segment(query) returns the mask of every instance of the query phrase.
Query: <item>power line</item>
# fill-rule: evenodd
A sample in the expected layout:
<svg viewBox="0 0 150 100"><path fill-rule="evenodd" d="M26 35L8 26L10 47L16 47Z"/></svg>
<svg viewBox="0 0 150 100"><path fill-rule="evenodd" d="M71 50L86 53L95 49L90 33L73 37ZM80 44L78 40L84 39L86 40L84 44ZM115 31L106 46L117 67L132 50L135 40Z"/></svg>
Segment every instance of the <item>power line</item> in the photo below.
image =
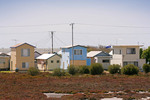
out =
<svg viewBox="0 0 150 100"><path fill-rule="evenodd" d="M134 26L122 25L105 25L93 24L89 24L79 23L75 23L78 25L82 25L93 26L97 26L110 27L116 27L129 28L150 28L148 25L148 27L146 26L147 27L143 26Z"/></svg>
<svg viewBox="0 0 150 100"><path fill-rule="evenodd" d="M95 24L81 23L75 23L78 25L83 25L92 26L96 26L109 27L115 27L128 28L150 28L149 26L136 26L122 25L105 25ZM41 24L27 25L23 25L9 26L0 26L0 28L4 28L15 27L36 27L45 26L49 26L62 25L68 25L68 23L58 23L56 24Z"/></svg>
<svg viewBox="0 0 150 100"><path fill-rule="evenodd" d="M62 45L67 45L65 42L60 39L55 35L55 38L60 41L60 43L64 44Z"/></svg>
<svg viewBox="0 0 150 100"><path fill-rule="evenodd" d="M41 26L47 26L60 25L67 25L69 23L60 23L56 24L41 24L29 25L23 25L11 26L0 26L0 28L15 27L28 27Z"/></svg>

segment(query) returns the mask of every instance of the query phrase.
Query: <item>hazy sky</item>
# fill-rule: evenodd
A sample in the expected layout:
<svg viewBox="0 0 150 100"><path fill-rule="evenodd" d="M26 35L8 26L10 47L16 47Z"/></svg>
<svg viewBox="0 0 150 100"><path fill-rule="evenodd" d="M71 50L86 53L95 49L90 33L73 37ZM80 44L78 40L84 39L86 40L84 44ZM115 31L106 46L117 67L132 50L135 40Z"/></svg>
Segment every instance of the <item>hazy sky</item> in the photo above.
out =
<svg viewBox="0 0 150 100"><path fill-rule="evenodd" d="M150 46L150 0L0 0L0 48L8 48L16 43L25 42L29 43L33 45L37 46L37 48L51 48L51 37L48 31L55 31L54 36L54 47L56 48L72 44L71 43L71 28L70 23L74 23L74 40L75 44L88 45L93 45L95 46L100 45L131 44L144 44L145 47ZM15 42L14 40L18 40Z"/></svg>

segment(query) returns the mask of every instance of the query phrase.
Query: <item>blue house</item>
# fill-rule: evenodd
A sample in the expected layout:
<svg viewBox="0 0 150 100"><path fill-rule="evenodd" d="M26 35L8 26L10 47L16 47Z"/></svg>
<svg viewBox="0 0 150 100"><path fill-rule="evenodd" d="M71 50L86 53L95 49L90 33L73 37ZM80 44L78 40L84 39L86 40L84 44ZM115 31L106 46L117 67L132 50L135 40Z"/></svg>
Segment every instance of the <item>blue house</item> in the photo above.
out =
<svg viewBox="0 0 150 100"><path fill-rule="evenodd" d="M66 69L68 69L66 68L70 65L80 66L81 65L87 65L87 48L84 46L79 45L75 45L72 47L73 46L62 47L62 54L61 67L59 68Z"/></svg>

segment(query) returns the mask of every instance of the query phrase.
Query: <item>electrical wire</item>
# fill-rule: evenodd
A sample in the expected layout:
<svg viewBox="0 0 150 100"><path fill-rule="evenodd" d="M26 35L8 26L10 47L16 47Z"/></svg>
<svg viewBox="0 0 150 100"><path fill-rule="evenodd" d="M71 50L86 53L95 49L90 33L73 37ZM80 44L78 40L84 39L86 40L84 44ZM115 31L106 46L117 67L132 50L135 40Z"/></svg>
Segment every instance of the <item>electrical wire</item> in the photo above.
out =
<svg viewBox="0 0 150 100"><path fill-rule="evenodd" d="M105 25L93 24L89 24L79 23L75 23L78 25L82 25L93 26L97 26L110 27L115 27L128 28L150 28L150 27L140 26L141 27L137 26L132 26L120 25Z"/></svg>
<svg viewBox="0 0 150 100"><path fill-rule="evenodd" d="M0 26L0 28L15 27L29 27L42 26L48 26L61 25L68 25L70 23L60 23L56 24L43 24L31 25L24 25L12 26Z"/></svg>

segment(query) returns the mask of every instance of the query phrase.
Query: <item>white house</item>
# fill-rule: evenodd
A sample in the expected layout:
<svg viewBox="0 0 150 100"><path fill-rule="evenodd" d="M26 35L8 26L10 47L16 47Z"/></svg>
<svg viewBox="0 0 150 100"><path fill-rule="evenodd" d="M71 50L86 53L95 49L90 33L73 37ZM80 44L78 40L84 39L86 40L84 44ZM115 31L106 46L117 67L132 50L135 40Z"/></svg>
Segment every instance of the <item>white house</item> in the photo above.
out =
<svg viewBox="0 0 150 100"><path fill-rule="evenodd" d="M147 63L146 62L146 60L144 59L140 59L139 53L140 47L143 45L115 45L111 48L113 48L113 53L112 57L111 64L118 64L122 66L122 67L128 64L132 64L140 68L142 68L143 64Z"/></svg>

